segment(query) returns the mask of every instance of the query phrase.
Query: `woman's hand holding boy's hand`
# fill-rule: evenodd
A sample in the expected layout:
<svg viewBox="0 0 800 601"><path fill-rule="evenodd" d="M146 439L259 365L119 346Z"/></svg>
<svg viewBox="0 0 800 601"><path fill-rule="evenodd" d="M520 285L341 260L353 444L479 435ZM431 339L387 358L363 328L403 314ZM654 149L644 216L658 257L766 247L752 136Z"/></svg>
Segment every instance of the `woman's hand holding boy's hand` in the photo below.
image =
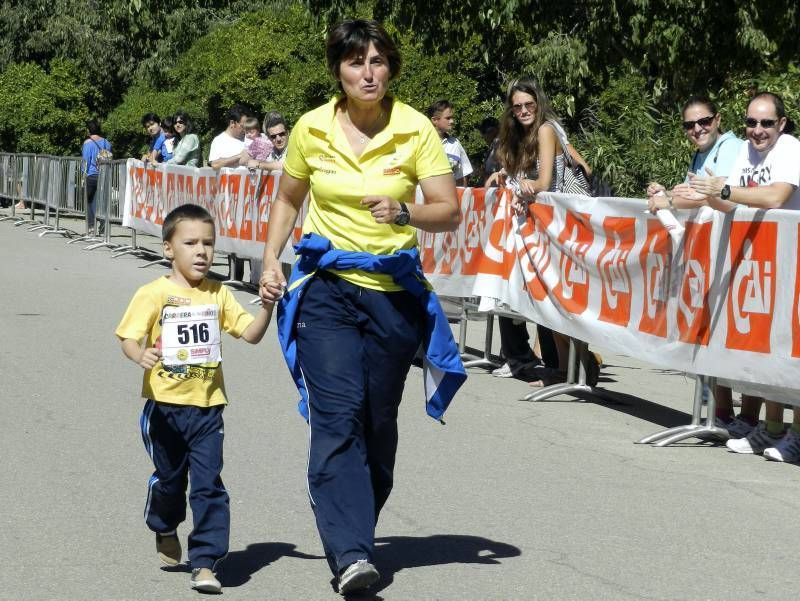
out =
<svg viewBox="0 0 800 601"><path fill-rule="evenodd" d="M259 293L262 303L267 303L271 304L276 302L282 298L286 285L286 281L283 275L279 261L276 260L269 265L265 262L261 277L259 281Z"/></svg>

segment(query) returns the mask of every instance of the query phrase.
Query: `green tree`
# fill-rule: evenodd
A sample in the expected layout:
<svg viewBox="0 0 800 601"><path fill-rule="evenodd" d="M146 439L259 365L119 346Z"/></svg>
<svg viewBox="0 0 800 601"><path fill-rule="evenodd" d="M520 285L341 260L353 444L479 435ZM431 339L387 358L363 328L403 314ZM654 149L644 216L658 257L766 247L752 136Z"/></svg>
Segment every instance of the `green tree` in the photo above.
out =
<svg viewBox="0 0 800 601"><path fill-rule="evenodd" d="M86 131L85 124L89 116L85 102L89 87L76 65L68 61L56 60L51 63L49 72L32 63L13 64L0 74L0 146L4 151L78 155L81 141Z"/></svg>

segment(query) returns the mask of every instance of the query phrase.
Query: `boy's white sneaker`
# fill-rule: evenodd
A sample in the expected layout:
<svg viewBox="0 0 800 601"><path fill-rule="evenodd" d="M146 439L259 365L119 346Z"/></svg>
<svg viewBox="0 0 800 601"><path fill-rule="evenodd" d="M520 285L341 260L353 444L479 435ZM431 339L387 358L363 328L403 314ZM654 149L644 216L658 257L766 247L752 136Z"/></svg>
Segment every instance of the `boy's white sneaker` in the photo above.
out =
<svg viewBox="0 0 800 601"><path fill-rule="evenodd" d="M765 449L763 454L768 460L791 463L796 463L800 462L800 433L790 428L784 436L772 447Z"/></svg>
<svg viewBox="0 0 800 601"><path fill-rule="evenodd" d="M181 561L182 551L180 542L176 532L164 534L156 533L156 546L158 557L165 565L172 566L178 565Z"/></svg>
<svg viewBox="0 0 800 601"><path fill-rule="evenodd" d="M209 593L222 593L222 586L212 570L208 568L197 568L192 570L191 581L191 588L200 592Z"/></svg>

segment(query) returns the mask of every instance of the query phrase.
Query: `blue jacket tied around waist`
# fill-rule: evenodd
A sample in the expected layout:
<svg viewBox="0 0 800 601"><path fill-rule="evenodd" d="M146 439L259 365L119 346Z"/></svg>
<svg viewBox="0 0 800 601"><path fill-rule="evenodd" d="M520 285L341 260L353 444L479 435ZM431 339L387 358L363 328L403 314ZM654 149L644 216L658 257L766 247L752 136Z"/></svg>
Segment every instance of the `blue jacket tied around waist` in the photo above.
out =
<svg viewBox="0 0 800 601"><path fill-rule="evenodd" d="M391 275L394 281L416 297L425 310L426 320L423 344L425 352L423 364L426 402L426 411L432 418L440 420L455 394L467 377L448 322L436 295L426 287L417 249L402 250L390 255L374 255L369 253L332 249L330 240L313 233L304 235L294 248L299 257L294 266L287 291L279 303L277 320L279 341L290 371L301 395L298 405L299 412L308 421L308 395L297 358L297 354L294 324L303 292L315 271L328 269L341 270L355 269L364 271Z"/></svg>

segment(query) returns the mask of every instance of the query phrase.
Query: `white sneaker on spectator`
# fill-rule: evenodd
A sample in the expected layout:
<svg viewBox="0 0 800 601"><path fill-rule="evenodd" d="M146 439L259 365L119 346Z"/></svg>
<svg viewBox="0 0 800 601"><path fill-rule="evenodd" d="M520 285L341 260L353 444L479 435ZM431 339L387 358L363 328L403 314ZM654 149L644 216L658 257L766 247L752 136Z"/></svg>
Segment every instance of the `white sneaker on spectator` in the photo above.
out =
<svg viewBox="0 0 800 601"><path fill-rule="evenodd" d="M760 423L757 427L752 430L746 437L735 439L729 439L726 443L726 447L732 452L744 454L762 454L767 448L774 447L777 442L781 440L782 435L774 436L769 434L764 423Z"/></svg>
<svg viewBox="0 0 800 601"><path fill-rule="evenodd" d="M800 462L800 433L790 428L786 433L783 438L772 447L765 449L763 454L768 460L791 463L795 463Z"/></svg>
<svg viewBox="0 0 800 601"><path fill-rule="evenodd" d="M731 421L727 422L717 417L715 420L715 426L727 430L727 431L731 439L737 439L746 437L754 428L754 426L739 417L735 417Z"/></svg>
<svg viewBox="0 0 800 601"><path fill-rule="evenodd" d="M535 360L529 362L517 364L512 370L511 365L507 362L500 367L492 371L491 374L496 377L507 378L516 377L541 365L541 361Z"/></svg>

